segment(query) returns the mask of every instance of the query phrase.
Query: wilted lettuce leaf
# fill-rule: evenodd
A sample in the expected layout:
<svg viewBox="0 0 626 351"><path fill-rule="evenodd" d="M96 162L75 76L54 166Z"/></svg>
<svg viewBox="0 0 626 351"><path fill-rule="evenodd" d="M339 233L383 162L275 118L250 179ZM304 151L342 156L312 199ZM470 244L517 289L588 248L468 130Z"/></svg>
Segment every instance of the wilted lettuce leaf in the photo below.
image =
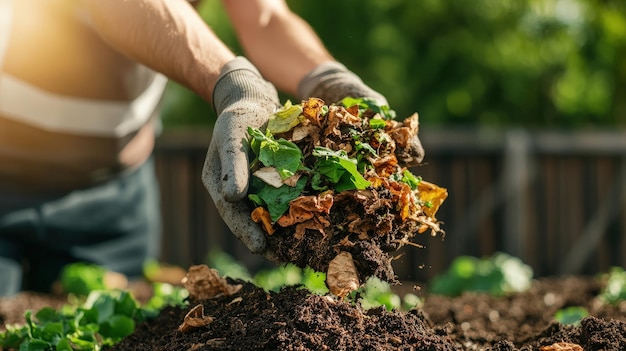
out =
<svg viewBox="0 0 626 351"><path fill-rule="evenodd" d="M288 100L280 109L270 116L267 128L271 133L275 134L287 132L300 123L301 119L301 115L303 111L303 108L301 104L294 105Z"/></svg>
<svg viewBox="0 0 626 351"><path fill-rule="evenodd" d="M252 149L261 163L268 167L274 167L278 172L283 180L293 176L298 169L302 166L302 153L298 146L292 142L283 139L275 140L270 132L264 134L258 129L249 127L248 132L252 139L250 142Z"/></svg>
<svg viewBox="0 0 626 351"><path fill-rule="evenodd" d="M330 182L335 184L335 190L340 191L354 189L366 189L371 184L359 173L355 160L350 159L344 151L336 151L323 147L316 147L312 154L317 157L318 161L315 166L316 170L327 178Z"/></svg>

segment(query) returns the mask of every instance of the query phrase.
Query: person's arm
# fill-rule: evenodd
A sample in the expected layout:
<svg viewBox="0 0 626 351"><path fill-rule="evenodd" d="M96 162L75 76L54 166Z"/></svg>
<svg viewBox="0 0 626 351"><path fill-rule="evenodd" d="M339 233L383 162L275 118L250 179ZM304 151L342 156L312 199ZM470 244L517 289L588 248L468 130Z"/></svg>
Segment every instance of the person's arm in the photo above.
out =
<svg viewBox="0 0 626 351"><path fill-rule="evenodd" d="M296 96L298 85L304 76L322 63L335 61L333 57L328 52L315 32L304 20L290 10L283 0L223 0L224 5L236 31L240 42L247 56L268 80L272 82L280 89Z"/></svg>
<svg viewBox="0 0 626 351"><path fill-rule="evenodd" d="M247 212L247 204L242 200L246 195L248 183L248 152L247 127L263 128L269 116L279 106L278 95L274 86L264 80L256 68L245 58L236 56L220 41L199 16L191 5L184 0L79 0L84 2L90 24L111 47L131 58L187 86L200 96L211 102L218 116L215 123L202 175L202 179L224 221L235 235L253 252L271 258L271 253L267 251L265 234Z"/></svg>
<svg viewBox="0 0 626 351"><path fill-rule="evenodd" d="M327 103L337 103L346 97L360 97L369 98L381 105L388 105L387 99L362 81L359 77L333 58L311 27L301 18L290 10L284 0L222 0L236 30L239 40L248 56L266 78L282 90L300 99L315 97L321 98Z"/></svg>
<svg viewBox="0 0 626 351"><path fill-rule="evenodd" d="M186 0L105 0L81 0L86 12L86 19L96 32L111 46L126 56L151 68L188 87L207 101L211 101L214 86L221 69L225 63L231 61L235 56L218 38Z"/></svg>

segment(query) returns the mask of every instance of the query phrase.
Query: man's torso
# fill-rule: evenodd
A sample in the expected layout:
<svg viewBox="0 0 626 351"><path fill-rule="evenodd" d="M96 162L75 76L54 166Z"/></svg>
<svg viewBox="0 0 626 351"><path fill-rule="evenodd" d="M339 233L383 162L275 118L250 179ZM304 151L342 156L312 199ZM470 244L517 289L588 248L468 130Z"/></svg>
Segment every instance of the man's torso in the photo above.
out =
<svg viewBox="0 0 626 351"><path fill-rule="evenodd" d="M4 55L0 62L0 188L67 188L82 187L111 176L125 169L137 167L148 157L153 148L154 130L148 116L154 114L155 100L159 98L164 82L155 88L155 73L127 59L111 48L92 30L72 1L54 0L12 0L11 32ZM15 97L17 89L2 90L3 87L23 87L25 93ZM124 115L132 113L141 114L133 119ZM73 116L63 115L64 111L72 111ZM144 96L149 89L153 96ZM42 100L53 102L45 105Z"/></svg>

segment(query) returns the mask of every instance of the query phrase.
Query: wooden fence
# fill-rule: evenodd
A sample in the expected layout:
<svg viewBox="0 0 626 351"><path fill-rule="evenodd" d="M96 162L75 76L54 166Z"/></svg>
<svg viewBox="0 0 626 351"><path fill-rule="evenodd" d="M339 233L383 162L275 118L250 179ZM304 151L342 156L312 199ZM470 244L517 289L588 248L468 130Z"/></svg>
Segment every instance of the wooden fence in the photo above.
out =
<svg viewBox="0 0 626 351"><path fill-rule="evenodd" d="M626 130L612 131L583 131L579 132L475 129L471 130L427 130L422 129L421 137L426 153L425 164L411 170L425 179L447 188L450 195L436 216L444 223L445 237L419 236L415 241L426 248L405 247L393 264L399 279L425 281L444 270L455 256L462 255L485 256L500 250L518 257L533 267L536 276L571 274L595 274L615 265L626 266ZM242 262L252 271L271 266L260 257L250 254L221 221L200 179L210 132L205 130L168 130L158 139L156 152L157 170L161 185L164 232L162 256L164 261L184 266L205 261L207 253L213 249L224 250Z"/></svg>

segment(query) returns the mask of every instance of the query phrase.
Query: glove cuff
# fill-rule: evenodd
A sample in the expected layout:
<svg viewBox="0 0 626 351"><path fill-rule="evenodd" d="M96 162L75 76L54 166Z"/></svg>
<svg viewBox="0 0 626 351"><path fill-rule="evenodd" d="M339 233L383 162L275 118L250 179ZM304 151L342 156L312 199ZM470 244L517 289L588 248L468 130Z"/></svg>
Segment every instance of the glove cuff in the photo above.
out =
<svg viewBox="0 0 626 351"><path fill-rule="evenodd" d="M226 107L237 101L249 99L257 99L266 100L272 90L275 91L274 87L263 79L262 75L254 65L244 57L238 56L224 65L216 81L212 95L213 107L218 116ZM259 87L265 87L265 89L259 89Z"/></svg>

